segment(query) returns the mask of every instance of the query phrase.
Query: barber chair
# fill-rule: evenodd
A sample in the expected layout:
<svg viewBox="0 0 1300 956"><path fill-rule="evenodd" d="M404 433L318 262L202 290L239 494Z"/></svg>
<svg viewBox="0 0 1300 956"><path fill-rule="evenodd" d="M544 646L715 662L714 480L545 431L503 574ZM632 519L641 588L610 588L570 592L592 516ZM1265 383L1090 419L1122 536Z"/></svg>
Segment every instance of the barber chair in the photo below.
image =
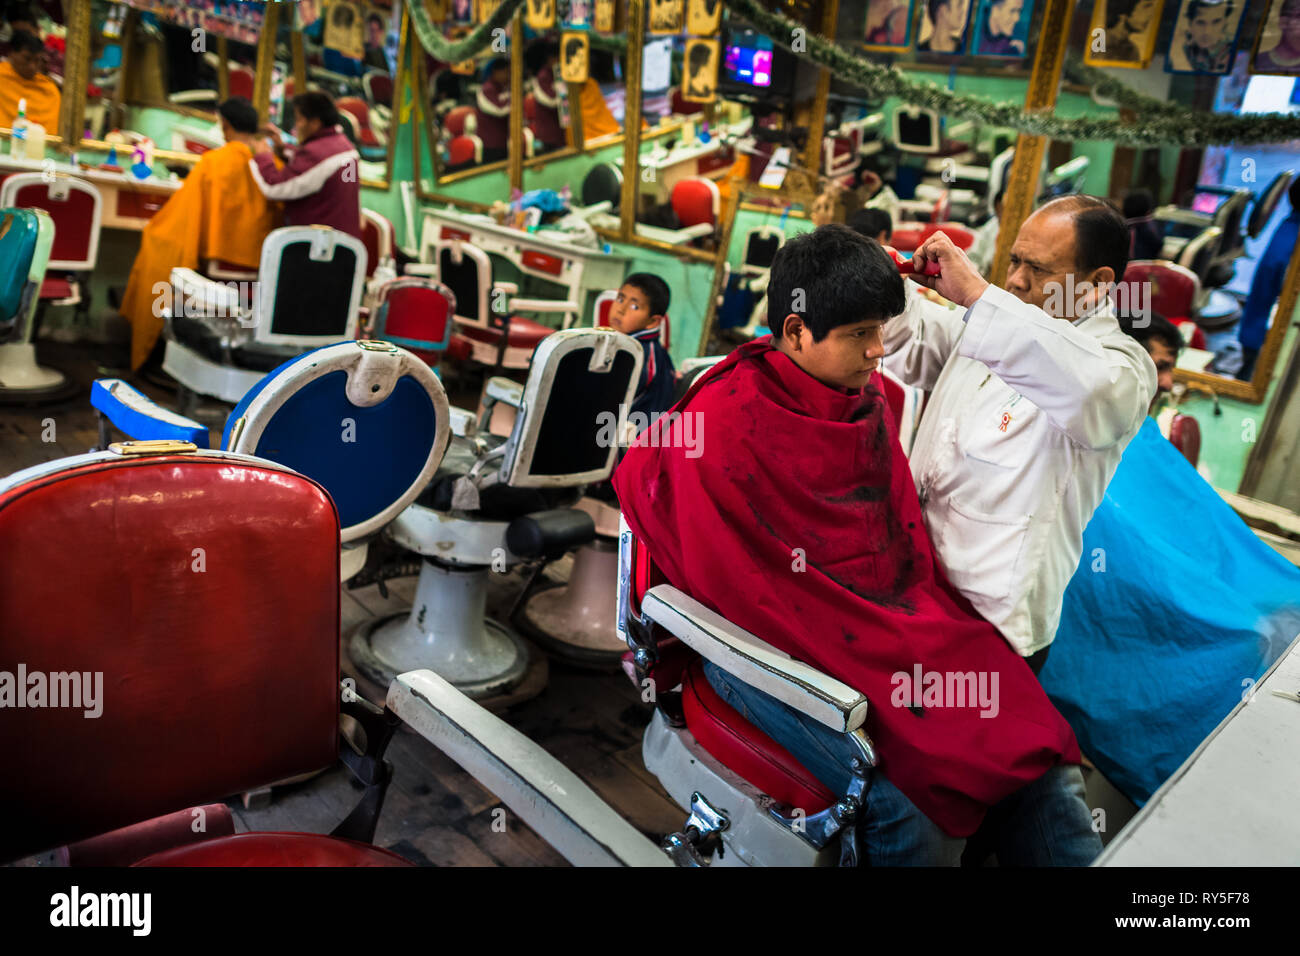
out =
<svg viewBox="0 0 1300 956"><path fill-rule="evenodd" d="M390 342L409 350L432 368L438 374L437 364L451 344L454 325L455 297L445 286L432 280L414 277L392 279L377 290L377 303L369 328L369 338Z"/></svg>
<svg viewBox="0 0 1300 956"><path fill-rule="evenodd" d="M362 85L369 103L375 108L388 107L393 101L394 86L392 77L386 72L381 70L373 70L365 73L362 78Z"/></svg>
<svg viewBox="0 0 1300 956"><path fill-rule="evenodd" d="M1178 413L1173 409L1168 409L1156 419L1162 433L1183 455L1195 469L1199 461L1199 453L1201 446L1201 435L1198 421L1190 416Z"/></svg>
<svg viewBox="0 0 1300 956"><path fill-rule="evenodd" d="M446 154L448 169L454 170L482 164L482 142L476 135L465 134L451 138L446 145Z"/></svg>
<svg viewBox="0 0 1300 956"><path fill-rule="evenodd" d="M613 163L598 163L591 168L584 177L580 191L582 206L574 210L585 218L604 213L616 213L620 210L623 176L621 168Z"/></svg>
<svg viewBox="0 0 1300 956"><path fill-rule="evenodd" d="M1209 333L1228 329L1239 320L1241 313L1241 303L1236 297L1221 289L1212 288L1209 284L1214 274L1215 263L1219 261L1219 252L1223 239L1222 231L1216 225L1205 229L1183 246L1176 263L1193 273L1200 283L1192 317L1199 327Z"/></svg>
<svg viewBox="0 0 1300 956"><path fill-rule="evenodd" d="M525 386L500 377L489 380L486 407L475 434L455 439L433 483L391 524L388 534L398 544L423 556L416 596L410 613L364 624L347 641L349 657L360 676L382 688L403 672L428 667L474 699L500 697L514 693L529 674L530 650L512 629L485 616L489 574L530 559L552 559L593 539L596 530L590 515L572 508L584 485L609 478L619 446L612 424L634 397L643 351L635 341L611 330L571 329L549 335L537 349ZM500 402L518 409L508 440L483 433L494 404Z"/></svg>
<svg viewBox="0 0 1300 956"><path fill-rule="evenodd" d="M407 273L432 276L453 292L457 310L455 316L458 335L468 342L471 360L496 369L526 370L538 344L556 330L515 313L520 311L562 314L571 323L579 308L576 303L566 300L519 298L517 284L494 281L491 260L483 250L463 240L441 238L434 223L428 222L423 240L422 266L408 266Z"/></svg>
<svg viewBox="0 0 1300 956"><path fill-rule="evenodd" d="M716 181L703 177L687 177L674 184L670 199L673 210L682 226L682 232L694 227L708 226L709 232L702 235L711 235L716 228L720 209L720 194Z"/></svg>
<svg viewBox="0 0 1300 956"><path fill-rule="evenodd" d="M358 341L323 347L292 360L259 381L229 414L222 437L222 450L261 458L311 478L325 488L337 508L342 543L341 576L346 581L364 566L369 542L425 488L443 459L455 416L449 407L441 384L424 361L388 342ZM90 399L100 415L101 445L109 445L105 418L133 439L190 442L203 449L208 446L207 426L161 408L119 379L96 380ZM462 429L467 413L459 414Z"/></svg>
<svg viewBox="0 0 1300 956"><path fill-rule="evenodd" d="M645 764L688 815L681 830L664 838L658 851L538 746L457 693L447 681L427 671L402 674L390 685L388 708L438 746L525 819L545 839L572 862L591 865L767 866L854 865L860 857L853 822L860 813L868 784L866 770L876 764L874 748L863 728L869 704L858 692L767 645L661 580L645 551L626 528L620 533L619 626L631 648L624 669L656 706L641 748ZM860 772L845 795L833 794L784 750L723 701L703 678L701 657L850 738L860 757Z"/></svg>
<svg viewBox="0 0 1300 956"><path fill-rule="evenodd" d="M370 161L384 161L387 153L387 139L371 124L371 111L369 105L360 97L343 97L336 101L336 106L344 120L349 123L359 152L363 159Z"/></svg>
<svg viewBox="0 0 1300 956"><path fill-rule="evenodd" d="M1134 260L1129 262L1115 296L1118 304L1132 309L1144 306L1177 326L1193 348L1205 349L1205 335L1192 319L1201 294L1200 281L1191 270L1173 263L1160 260ZM1149 288L1149 296L1142 293L1141 288L1145 283ZM1186 336L1188 327L1192 330L1190 337Z"/></svg>
<svg viewBox="0 0 1300 956"><path fill-rule="evenodd" d="M776 253L784 242L785 234L780 228L769 224L751 229L747 232L740 272L747 275L759 275L769 272Z"/></svg>
<svg viewBox="0 0 1300 956"><path fill-rule="evenodd" d="M70 386L69 380L61 372L39 366L36 362L34 342L41 290L55 234L55 227L49 215L41 209L0 208L0 357L0 402L37 402L65 398Z"/></svg>
<svg viewBox="0 0 1300 956"><path fill-rule="evenodd" d="M166 442L154 447L125 443L105 451L53 461L0 479L0 553L22 556L0 578L0 659L63 678L69 706L7 709L0 731L7 758L4 806L9 823L0 829L0 860L9 861L68 844L64 861L103 866L408 866L408 862L371 843L392 771L382 757L398 721L340 686L338 670L339 598L339 518L330 496L316 481L264 459ZM324 769L341 758L363 788L357 805L330 835L263 832L234 834L230 812L219 801L232 794ZM356 720L364 729L365 747L359 752L339 738L342 713ZM75 554L74 581L50 570L68 565Z"/></svg>
<svg viewBox="0 0 1300 956"><path fill-rule="evenodd" d="M379 264L385 259L392 260L394 256L395 240L395 233L392 223L384 216L371 210L362 209L362 240L365 246L367 256L366 279L371 278Z"/></svg>
<svg viewBox="0 0 1300 956"><path fill-rule="evenodd" d="M476 112L474 106L462 105L449 110L442 119L442 128L447 139L465 135L474 135L476 131Z"/></svg>
<svg viewBox="0 0 1300 956"><path fill-rule="evenodd" d="M890 245L901 252L913 252L930 236L936 232L942 232L948 236L959 249L966 250L971 248L975 241L975 233L968 228L956 223L944 222L923 224L915 223L904 223L895 228L890 238Z"/></svg>
<svg viewBox="0 0 1300 956"><path fill-rule="evenodd" d="M78 313L85 314L89 308L89 295L83 295L79 273L89 274L96 265L102 218L102 200L100 192L92 183L76 177L59 175L50 182L44 173L21 173L8 176L0 187L0 207L43 209L54 223L54 240L47 269L56 275L47 275L39 291L42 304L77 306Z"/></svg>
<svg viewBox="0 0 1300 956"><path fill-rule="evenodd" d="M235 404L272 369L312 348L356 338L367 253L361 240L325 226L310 226L275 229L263 242L256 294L251 304L242 301L239 292L187 269L172 269L172 307L166 310L164 370L191 392Z"/></svg>

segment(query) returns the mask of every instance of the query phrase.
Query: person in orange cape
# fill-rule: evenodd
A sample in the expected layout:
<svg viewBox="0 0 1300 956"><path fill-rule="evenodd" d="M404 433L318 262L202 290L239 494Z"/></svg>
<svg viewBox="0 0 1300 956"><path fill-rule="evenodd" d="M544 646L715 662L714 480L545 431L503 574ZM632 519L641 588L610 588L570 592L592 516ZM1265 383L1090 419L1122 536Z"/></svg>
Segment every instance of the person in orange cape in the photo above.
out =
<svg viewBox="0 0 1300 956"><path fill-rule="evenodd" d="M912 479L878 378L884 321L905 308L901 275L879 244L837 223L787 241L771 264L768 314L775 333L740 347L702 377L680 403L641 432L613 477L623 515L669 582L743 629L865 694L870 708L865 726L879 757L857 826L860 846L870 864L958 864L968 838L990 817L999 864L1087 864L1101 848L1085 801L1076 739L1023 660L947 581L936 563ZM837 794L847 793L854 748L836 733L706 662L705 675L721 696Z"/></svg>
<svg viewBox="0 0 1300 956"><path fill-rule="evenodd" d="M120 310L132 325L131 368L138 369L150 357L164 324L158 305L161 286L168 284L173 267L200 269L210 260L257 271L264 239L281 221L280 204L265 199L250 170L259 128L258 112L246 98L232 97L221 104L219 109L225 145L202 154L180 188L153 217L144 230Z"/></svg>
<svg viewBox="0 0 1300 956"><path fill-rule="evenodd" d="M26 118L31 122L41 124L49 135L54 135L58 129L61 95L58 85L42 72L45 46L35 34L20 30L14 32L10 42L10 51L7 60L0 62L0 126L11 127L17 116L20 101L26 100Z"/></svg>

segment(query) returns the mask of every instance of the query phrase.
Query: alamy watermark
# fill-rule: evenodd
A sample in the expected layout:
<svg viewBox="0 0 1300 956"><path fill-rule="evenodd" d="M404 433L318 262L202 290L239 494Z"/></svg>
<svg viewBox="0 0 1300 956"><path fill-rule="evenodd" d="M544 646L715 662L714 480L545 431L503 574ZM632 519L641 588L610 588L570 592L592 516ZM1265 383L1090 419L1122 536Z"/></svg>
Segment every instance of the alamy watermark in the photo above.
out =
<svg viewBox="0 0 1300 956"><path fill-rule="evenodd" d="M85 719L99 718L103 711L103 672L58 672L28 671L25 663L18 663L16 672L0 671L0 708L60 708L83 709Z"/></svg>
<svg viewBox="0 0 1300 956"><path fill-rule="evenodd" d="M698 412L653 412L629 411L626 405L620 405L617 415L611 411L602 411L595 417L598 428L596 439L598 447L605 448L632 445L654 447L680 447L685 449L685 458L699 458L703 453L703 414Z"/></svg>
<svg viewBox="0 0 1300 956"><path fill-rule="evenodd" d="M911 673L900 671L893 674L890 680L894 687L890 699L892 706L900 708L979 708L981 718L995 718L1000 710L998 701L999 675L998 671L980 671L952 672L924 671L918 662Z"/></svg>
<svg viewBox="0 0 1300 956"><path fill-rule="evenodd" d="M196 318L213 317L234 319L243 327L253 327L257 320L247 305L257 301L260 282L254 281L211 281L198 285L187 285L180 291L169 282L157 281L153 287L153 314L157 319L169 315L175 317Z"/></svg>

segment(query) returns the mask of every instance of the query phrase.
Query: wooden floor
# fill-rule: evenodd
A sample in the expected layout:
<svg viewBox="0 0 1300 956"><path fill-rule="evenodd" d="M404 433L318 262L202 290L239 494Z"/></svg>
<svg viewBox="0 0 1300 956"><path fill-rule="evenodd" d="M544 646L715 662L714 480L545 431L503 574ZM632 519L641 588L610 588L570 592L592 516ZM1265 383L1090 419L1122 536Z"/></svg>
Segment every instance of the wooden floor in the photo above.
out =
<svg viewBox="0 0 1300 956"><path fill-rule="evenodd" d="M652 712L622 673L592 673L573 669L551 660L547 686L540 695L501 714L505 719L572 769L637 828L654 839L679 829L688 814L674 805L640 761L640 736ZM501 833L499 801L440 751L405 728L396 735L387 753L395 772L374 842L420 864L472 866L566 865L563 859L507 810ZM0 475L64 456L86 453L97 441L96 419L87 399L90 382L99 375L95 349L42 342L39 351L42 363L62 369L85 387L77 397L57 405L26 408L0 405ZM239 797L229 799L239 829L328 832L349 813L359 796L346 770L338 766L307 782L274 789L268 805L247 809ZM342 592L343 630L347 632L365 619L409 610L416 578L390 579L386 599L376 585ZM523 586L522 576L492 575L488 613L503 615ZM168 407L174 407L174 395L148 382L135 382L140 389ZM214 405L200 410L199 418L219 431L224 410ZM18 865L51 865L52 853L21 861ZM567 561L547 572L559 580L567 573Z"/></svg>

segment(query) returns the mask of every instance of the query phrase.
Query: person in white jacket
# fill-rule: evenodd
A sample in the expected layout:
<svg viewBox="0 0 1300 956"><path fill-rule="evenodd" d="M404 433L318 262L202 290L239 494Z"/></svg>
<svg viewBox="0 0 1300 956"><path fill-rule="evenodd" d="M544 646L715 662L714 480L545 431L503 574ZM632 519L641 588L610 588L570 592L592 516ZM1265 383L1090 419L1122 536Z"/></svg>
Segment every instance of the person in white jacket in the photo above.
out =
<svg viewBox="0 0 1300 956"><path fill-rule="evenodd" d="M909 462L937 557L949 579L1038 672L1059 623L1062 595L1081 558L1083 532L1156 390L1156 368L1142 346L1119 328L1107 288L1125 272L1129 239L1123 219L1109 204L1089 196L1067 196L1044 205L1024 222L1014 243L1006 290L988 284L968 257L942 233L934 233L914 252L917 279L957 305L954 310L926 300L910 281L907 309L885 325L886 368L908 383L931 391ZM1125 573L1105 566L1105 555L1084 555L1097 573ZM922 275L926 264L940 268L937 276Z"/></svg>

